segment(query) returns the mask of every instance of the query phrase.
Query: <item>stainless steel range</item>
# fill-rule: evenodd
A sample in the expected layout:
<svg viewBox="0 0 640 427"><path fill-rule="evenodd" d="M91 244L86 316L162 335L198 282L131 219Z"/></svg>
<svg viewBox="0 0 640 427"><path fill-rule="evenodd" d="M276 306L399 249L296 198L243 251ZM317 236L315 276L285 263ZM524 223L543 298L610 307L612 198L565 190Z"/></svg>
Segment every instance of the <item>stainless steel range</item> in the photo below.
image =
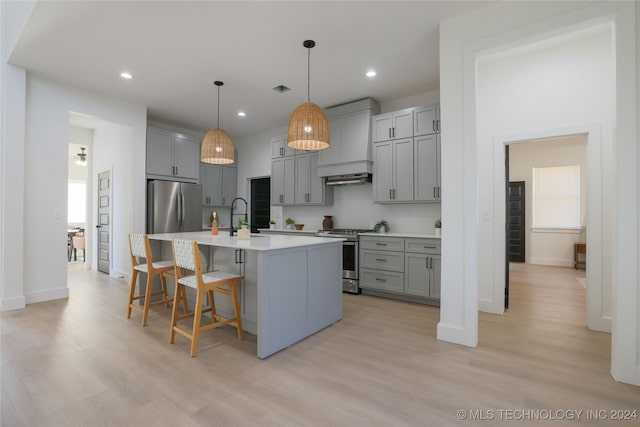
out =
<svg viewBox="0 0 640 427"><path fill-rule="evenodd" d="M343 292L356 294L360 293L359 282L359 234L372 231L369 229L335 229L331 230L320 230L316 232L316 236L342 238L346 239L343 243Z"/></svg>

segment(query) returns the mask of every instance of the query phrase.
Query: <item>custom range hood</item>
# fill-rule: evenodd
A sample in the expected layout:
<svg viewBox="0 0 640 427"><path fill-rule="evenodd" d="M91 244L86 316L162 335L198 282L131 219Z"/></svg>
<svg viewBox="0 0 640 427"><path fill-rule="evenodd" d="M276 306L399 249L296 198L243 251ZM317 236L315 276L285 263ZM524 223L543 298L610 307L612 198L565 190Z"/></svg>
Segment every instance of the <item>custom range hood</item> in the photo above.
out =
<svg viewBox="0 0 640 427"><path fill-rule="evenodd" d="M326 177L326 185L332 186L343 185L360 184L369 183L372 181L371 174L367 173L357 173L353 174L349 174L330 176Z"/></svg>

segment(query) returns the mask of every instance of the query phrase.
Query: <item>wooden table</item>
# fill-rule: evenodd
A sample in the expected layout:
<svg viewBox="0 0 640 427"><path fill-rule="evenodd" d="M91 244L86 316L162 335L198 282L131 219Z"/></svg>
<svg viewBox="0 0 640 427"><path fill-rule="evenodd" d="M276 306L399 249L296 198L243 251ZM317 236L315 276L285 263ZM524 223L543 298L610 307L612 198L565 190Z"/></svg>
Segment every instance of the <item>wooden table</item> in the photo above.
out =
<svg viewBox="0 0 640 427"><path fill-rule="evenodd" d="M575 243L574 246L574 267L577 271L578 270L580 265L583 265L586 271L586 243ZM584 254L585 258L584 261L579 260L580 254Z"/></svg>

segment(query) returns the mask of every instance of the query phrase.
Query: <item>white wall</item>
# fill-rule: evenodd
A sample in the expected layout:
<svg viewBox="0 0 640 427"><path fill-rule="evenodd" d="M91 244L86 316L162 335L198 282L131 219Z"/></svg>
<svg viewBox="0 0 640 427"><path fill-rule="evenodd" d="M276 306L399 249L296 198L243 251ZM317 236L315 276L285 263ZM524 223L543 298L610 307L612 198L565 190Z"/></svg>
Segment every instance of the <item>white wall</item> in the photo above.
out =
<svg viewBox="0 0 640 427"><path fill-rule="evenodd" d="M145 223L144 213L146 208L146 189L144 185L144 175L135 172L139 165L145 163L134 159L135 153L135 136L133 127L103 121L94 131L90 173L93 175L89 179L92 196L88 213L93 223L92 230L86 243L87 249L87 256L91 261L91 266L98 266L98 253L96 246L98 237L94 222L97 217L98 195L98 174L109 170L111 174L111 235L110 248L111 252L110 267L110 275L114 277L131 277L131 261L129 247L128 234L135 230L144 231ZM142 204L142 221L132 215L137 205ZM137 183L142 178L143 186Z"/></svg>
<svg viewBox="0 0 640 427"><path fill-rule="evenodd" d="M24 165L26 85L26 74L25 70L9 65L6 61L19 37L26 22L34 7L36 2L12 2L0 1L0 8L0 219L0 291L0 311L23 308L26 304L23 289L24 277L22 266L24 262L24 252L16 247L16 242L22 242L24 238L24 219L23 215L24 197Z"/></svg>
<svg viewBox="0 0 640 427"><path fill-rule="evenodd" d="M482 54L506 49L515 45L543 39L600 22L615 22L616 84L616 135L614 157L617 163L613 179L617 187L608 190L616 193L614 205L606 207L612 211L615 232L612 236L613 286L612 373L616 379L640 385L638 294L638 163L636 121L636 94L637 74L635 69L638 46L634 46L636 4L631 2L600 2L595 4L571 2L506 2L493 5L442 23L440 36L441 115L447 119L442 121L442 142L443 186L449 190L444 193L442 205L444 221L458 225L455 230L449 230L443 237L441 320L438 326L438 338L473 346L477 345L477 328L478 290L480 283L479 259L483 256L479 245L480 239L483 196L494 184L480 174L480 163L484 160L479 143L477 96L477 60Z"/></svg>
<svg viewBox="0 0 640 427"><path fill-rule="evenodd" d="M509 181L525 181L525 262L531 264L537 264L570 267L574 267L574 244L584 237L580 231L559 230L547 231L536 230L532 232L533 210L533 181L532 172L533 168L573 165L580 165L580 218L586 211L586 136L580 135L567 138L530 142L514 143L509 146Z"/></svg>
<svg viewBox="0 0 640 427"><path fill-rule="evenodd" d="M277 221L277 227L281 227L283 219L289 217L294 218L296 222L305 224L305 229L316 230L322 228L323 215L334 215L334 228L362 228L373 227L380 219L388 219L392 231L403 232L433 233L435 221L440 217L440 203L431 203L382 205L372 202L372 184L334 186L334 204L330 206L272 207L271 217ZM249 182L250 178L267 177L271 175L271 139L287 134L287 122L281 126L240 139L233 141L238 153L238 195L249 200L250 191ZM439 91L431 91L381 102L381 112L386 112L439 102Z"/></svg>
<svg viewBox="0 0 640 427"><path fill-rule="evenodd" d="M69 113L73 111L128 125L132 128L133 136L127 141L121 142L130 144L123 155L114 160L114 171L119 172L120 165L129 172L114 177L114 182L122 178L136 195L144 192L146 108L59 85L28 75L26 95L26 131L24 149L25 162L24 167L24 241L14 245L14 249L28 255L29 260L38 259L38 268L30 268L26 265L16 267L24 270L23 293L27 304L68 296L66 251L63 243L66 238L67 196L67 162L69 134ZM144 198L127 201L121 215L130 224L113 230L114 235L124 236L131 231L144 231ZM114 200L131 196L114 193ZM15 286L3 282L5 288Z"/></svg>

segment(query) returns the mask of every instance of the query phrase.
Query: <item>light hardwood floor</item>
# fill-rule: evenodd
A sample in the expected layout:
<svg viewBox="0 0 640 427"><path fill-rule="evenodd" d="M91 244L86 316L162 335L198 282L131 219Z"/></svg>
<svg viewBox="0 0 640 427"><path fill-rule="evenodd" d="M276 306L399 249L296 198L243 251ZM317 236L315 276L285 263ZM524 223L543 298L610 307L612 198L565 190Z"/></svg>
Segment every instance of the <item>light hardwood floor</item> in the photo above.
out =
<svg viewBox="0 0 640 427"><path fill-rule="evenodd" d="M640 409L640 388L615 382L610 375L610 335L585 329L585 292L572 269L513 265L511 284L511 309L503 316L480 314L479 347L474 349L436 340L439 308L358 295L344 295L344 320L265 360L257 359L255 337L249 334L240 342L231 326L201 334L198 357L189 358L189 342L177 336L175 345L168 345L170 311L159 305L151 311L147 328L142 328L136 313L126 320L127 283L73 265L69 275L70 299L30 305L24 310L1 313L1 426L423 426L508 424L525 425L563 425L563 421L510 421L501 419L500 410L559 409ZM493 421L460 421L456 413L459 409L493 411ZM585 414L567 425L640 425L639 421L627 422L587 419Z"/></svg>

